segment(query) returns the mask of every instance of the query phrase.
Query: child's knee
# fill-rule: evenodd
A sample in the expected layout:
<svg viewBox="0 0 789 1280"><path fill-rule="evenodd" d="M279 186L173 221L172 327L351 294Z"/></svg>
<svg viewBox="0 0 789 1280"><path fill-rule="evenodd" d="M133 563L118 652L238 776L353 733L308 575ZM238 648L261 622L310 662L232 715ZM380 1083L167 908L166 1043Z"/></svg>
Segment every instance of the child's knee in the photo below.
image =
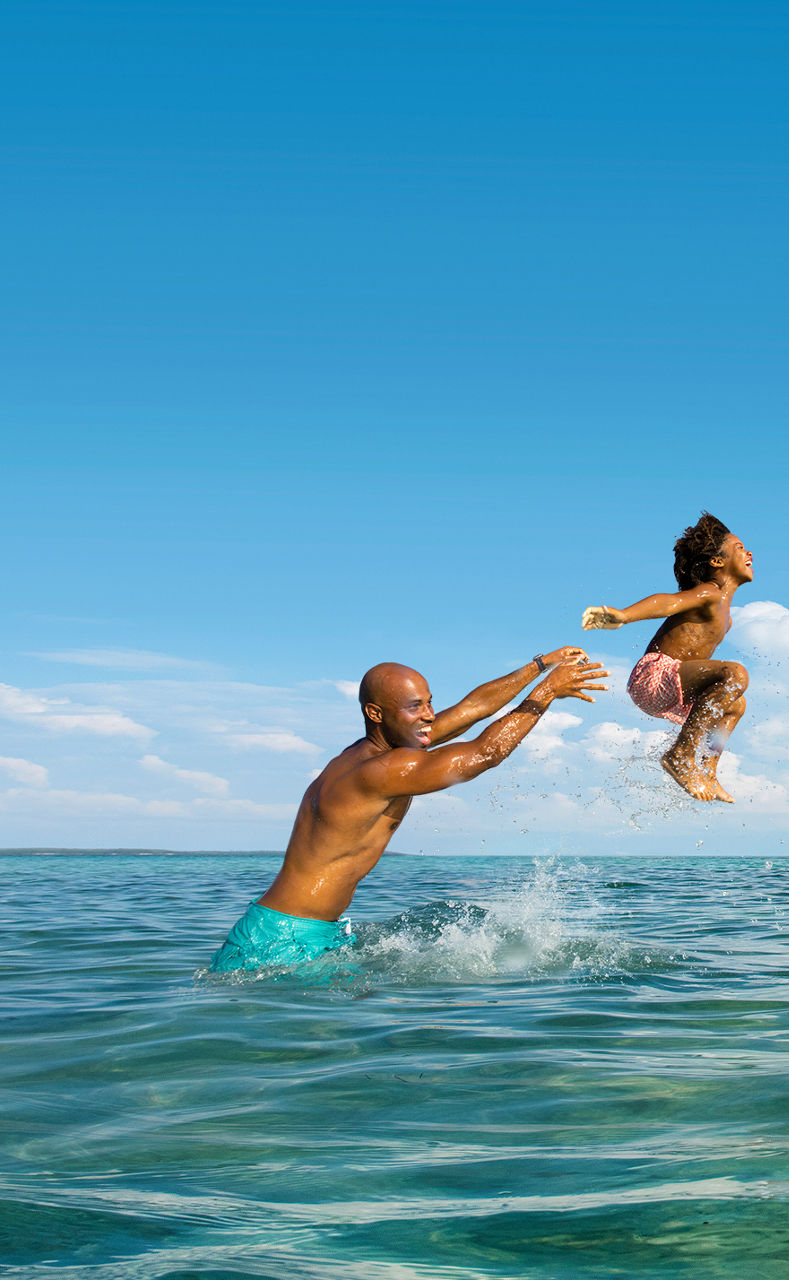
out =
<svg viewBox="0 0 789 1280"><path fill-rule="evenodd" d="M727 685L734 690L738 690L741 696L748 687L749 681L748 673L746 669L742 664L735 662L725 662L725 674L724 678Z"/></svg>

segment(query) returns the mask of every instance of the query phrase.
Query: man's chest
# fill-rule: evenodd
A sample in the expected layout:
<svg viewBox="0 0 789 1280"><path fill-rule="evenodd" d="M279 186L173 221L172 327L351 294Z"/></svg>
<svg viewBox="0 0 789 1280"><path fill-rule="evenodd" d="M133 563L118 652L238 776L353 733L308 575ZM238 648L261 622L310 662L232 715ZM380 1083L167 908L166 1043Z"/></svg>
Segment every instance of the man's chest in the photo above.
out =
<svg viewBox="0 0 789 1280"><path fill-rule="evenodd" d="M389 802L380 819L381 824L387 827L391 833L399 826L408 811L412 801L412 797L396 797Z"/></svg>

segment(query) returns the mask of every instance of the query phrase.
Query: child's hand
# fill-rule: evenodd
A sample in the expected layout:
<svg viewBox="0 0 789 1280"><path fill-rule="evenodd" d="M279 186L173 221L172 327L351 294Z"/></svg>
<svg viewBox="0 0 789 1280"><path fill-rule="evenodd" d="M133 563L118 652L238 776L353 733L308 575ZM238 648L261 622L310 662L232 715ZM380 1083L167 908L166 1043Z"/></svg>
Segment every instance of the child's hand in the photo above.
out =
<svg viewBox="0 0 789 1280"><path fill-rule="evenodd" d="M607 606L593 606L585 609L582 619L582 629L617 629L626 623L623 611Z"/></svg>

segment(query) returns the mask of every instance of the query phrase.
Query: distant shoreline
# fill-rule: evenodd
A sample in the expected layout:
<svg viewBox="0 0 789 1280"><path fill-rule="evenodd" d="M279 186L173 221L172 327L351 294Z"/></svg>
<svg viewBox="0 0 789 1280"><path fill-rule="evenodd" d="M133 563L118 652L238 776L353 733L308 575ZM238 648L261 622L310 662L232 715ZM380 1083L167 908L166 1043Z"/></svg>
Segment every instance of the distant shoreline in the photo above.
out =
<svg viewBox="0 0 789 1280"><path fill-rule="evenodd" d="M270 850L175 850L163 848L141 848L134 846L130 847L92 848L40 846L36 847L0 848L0 856L9 856L25 854L41 856L94 856L111 855L134 856L223 856L227 857L250 856L259 856L284 857L284 851Z"/></svg>
<svg viewBox="0 0 789 1280"><path fill-rule="evenodd" d="M280 859L284 857L284 850L175 850L163 848L118 847L98 848L37 846L35 847L16 847L0 848L0 857L5 856L33 855L38 856L104 856L108 855L129 856L217 857L274 857ZM404 856L408 857L431 856L391 851L386 856Z"/></svg>

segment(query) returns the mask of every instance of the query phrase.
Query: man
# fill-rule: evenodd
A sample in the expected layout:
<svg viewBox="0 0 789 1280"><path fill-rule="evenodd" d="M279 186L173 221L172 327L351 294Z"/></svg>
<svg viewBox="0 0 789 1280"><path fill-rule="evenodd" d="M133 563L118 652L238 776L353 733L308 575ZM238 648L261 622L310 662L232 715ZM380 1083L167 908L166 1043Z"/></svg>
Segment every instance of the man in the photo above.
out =
<svg viewBox="0 0 789 1280"><path fill-rule="evenodd" d="M211 970L218 972L303 961L353 941L349 922L338 919L350 904L357 885L377 863L408 810L413 796L435 792L475 777L502 762L526 736L556 698L573 697L592 702L587 690L606 690L597 680L609 674L598 664L589 664L582 649L565 646L475 690L455 706L435 714L428 685L420 673L395 663L380 663L364 675L359 692L366 734L331 761L307 789L299 809L281 870L268 890L248 908L211 961ZM540 674L549 673L515 709L486 727L475 740L442 746L478 722L498 712Z"/></svg>

